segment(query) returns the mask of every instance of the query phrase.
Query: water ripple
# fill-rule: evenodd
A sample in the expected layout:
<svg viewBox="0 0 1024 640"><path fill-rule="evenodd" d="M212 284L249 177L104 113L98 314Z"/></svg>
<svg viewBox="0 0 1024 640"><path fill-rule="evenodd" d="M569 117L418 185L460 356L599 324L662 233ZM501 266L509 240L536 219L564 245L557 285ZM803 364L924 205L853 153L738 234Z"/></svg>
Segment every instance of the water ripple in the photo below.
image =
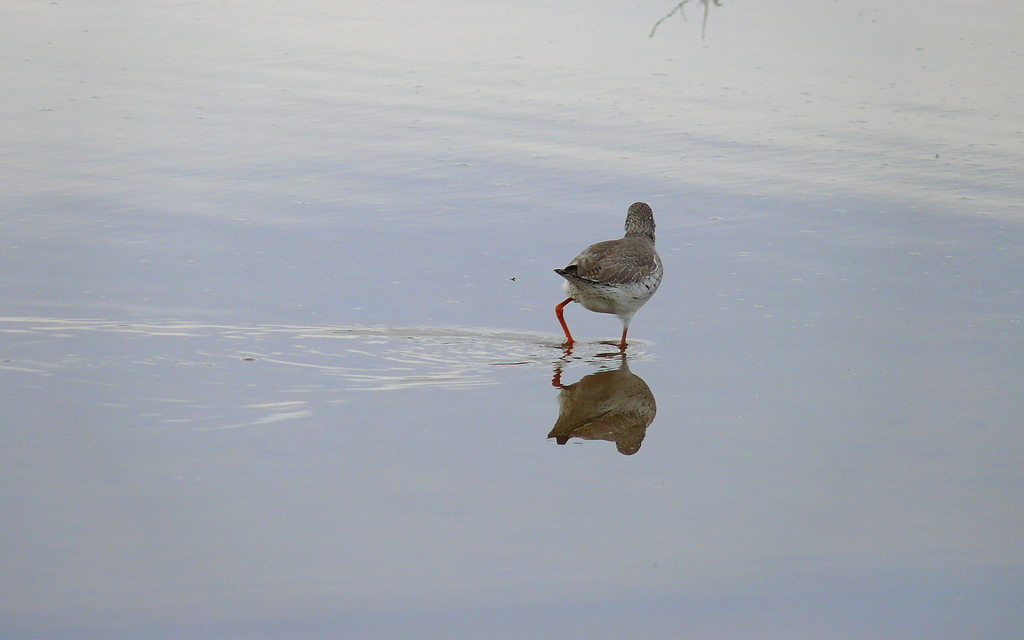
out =
<svg viewBox="0 0 1024 640"><path fill-rule="evenodd" d="M384 391L423 387L464 388L499 383L508 368L550 368L554 362L590 362L603 364L616 348L601 342L578 342L570 355L562 351L560 336L545 333L456 327L429 327L258 325L203 324L178 320L139 323L109 320L32 317L0 317L0 332L21 346L13 350L23 357L4 359L0 369L37 373L78 366L99 367L119 356L136 365L194 365L197 357L210 366L238 359L344 379L347 388L374 391ZM74 345L74 353L55 354L38 342L44 338L60 339L63 344ZM633 340L629 351L632 362L649 358L643 341ZM50 352L49 360L40 357L40 352ZM110 339L117 343L111 350Z"/></svg>

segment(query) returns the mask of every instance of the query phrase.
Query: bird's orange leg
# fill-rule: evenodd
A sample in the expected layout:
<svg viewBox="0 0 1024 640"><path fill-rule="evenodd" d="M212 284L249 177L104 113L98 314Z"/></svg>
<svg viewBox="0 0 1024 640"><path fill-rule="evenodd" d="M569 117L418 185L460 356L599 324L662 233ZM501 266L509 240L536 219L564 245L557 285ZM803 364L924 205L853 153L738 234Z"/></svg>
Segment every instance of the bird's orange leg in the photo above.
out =
<svg viewBox="0 0 1024 640"><path fill-rule="evenodd" d="M627 346L626 339L628 329L628 325L625 325L621 336L621 340L619 345L620 351L624 352Z"/></svg>
<svg viewBox="0 0 1024 640"><path fill-rule="evenodd" d="M566 346L567 348L571 348L574 343L574 340L567 325L563 315L563 310L566 305L574 301L571 297L556 305L555 309L556 315L562 327L567 339Z"/></svg>
<svg viewBox="0 0 1024 640"><path fill-rule="evenodd" d="M563 362L559 361L556 365L552 380L552 386L559 388L563 387L561 380Z"/></svg>

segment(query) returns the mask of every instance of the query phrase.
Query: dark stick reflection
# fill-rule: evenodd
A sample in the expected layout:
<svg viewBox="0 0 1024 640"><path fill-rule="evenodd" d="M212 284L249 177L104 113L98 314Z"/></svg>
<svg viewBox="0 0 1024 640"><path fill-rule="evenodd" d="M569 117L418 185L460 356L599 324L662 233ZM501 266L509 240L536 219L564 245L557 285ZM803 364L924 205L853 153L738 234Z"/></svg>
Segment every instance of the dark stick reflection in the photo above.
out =
<svg viewBox="0 0 1024 640"><path fill-rule="evenodd" d="M684 6L691 0L682 0L666 15L659 19L653 26L649 37L653 37L658 27L666 20L677 13L685 19ZM704 7L704 12L702 21L701 38L704 41L708 16L711 2L716 6L721 6L720 0L698 0Z"/></svg>

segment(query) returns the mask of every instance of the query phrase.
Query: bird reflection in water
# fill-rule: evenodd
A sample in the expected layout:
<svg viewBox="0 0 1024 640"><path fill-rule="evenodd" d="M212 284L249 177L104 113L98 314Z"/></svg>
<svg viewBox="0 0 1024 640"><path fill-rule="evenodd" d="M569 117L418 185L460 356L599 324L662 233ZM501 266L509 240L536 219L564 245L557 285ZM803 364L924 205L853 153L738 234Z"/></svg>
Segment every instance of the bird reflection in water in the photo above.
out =
<svg viewBox="0 0 1024 640"><path fill-rule="evenodd" d="M559 406L559 417L547 438L555 438L558 445L564 445L571 438L575 437L587 440L604 440L614 442L618 451L625 455L632 455L639 450L648 427L654 420L656 413L656 402L653 394L643 379L631 372L628 367L627 357L623 352L619 369L589 374L574 384L563 385L561 381L563 360L556 367L552 384L561 390L558 398Z"/></svg>

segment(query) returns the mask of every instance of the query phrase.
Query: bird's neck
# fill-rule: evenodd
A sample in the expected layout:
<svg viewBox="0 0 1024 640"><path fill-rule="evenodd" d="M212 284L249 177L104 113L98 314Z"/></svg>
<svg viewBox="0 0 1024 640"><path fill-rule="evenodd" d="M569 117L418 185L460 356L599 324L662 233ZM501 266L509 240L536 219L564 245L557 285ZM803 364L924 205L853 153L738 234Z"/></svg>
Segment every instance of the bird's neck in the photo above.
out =
<svg viewBox="0 0 1024 640"><path fill-rule="evenodd" d="M648 241L652 244L656 243L655 242L655 237L653 232L638 230L633 230L626 233L624 237L629 238L642 239Z"/></svg>

